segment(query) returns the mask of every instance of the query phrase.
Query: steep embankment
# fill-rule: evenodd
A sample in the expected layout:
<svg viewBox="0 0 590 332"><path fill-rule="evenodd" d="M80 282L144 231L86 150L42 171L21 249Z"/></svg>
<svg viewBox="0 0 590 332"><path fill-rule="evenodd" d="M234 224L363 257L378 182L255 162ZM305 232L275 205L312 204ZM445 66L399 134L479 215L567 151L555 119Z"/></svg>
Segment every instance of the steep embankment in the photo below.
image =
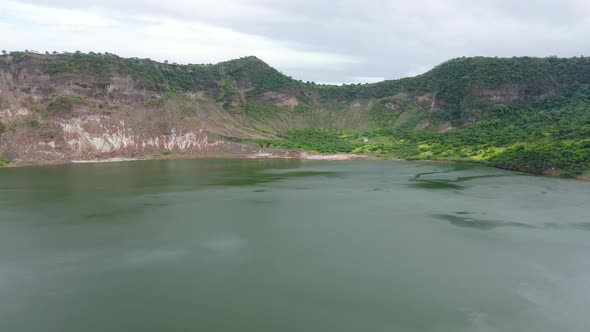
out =
<svg viewBox="0 0 590 332"><path fill-rule="evenodd" d="M155 62L148 59L126 59L110 54L66 54L44 55L15 52L0 57L0 156L9 161L61 161L77 159L142 156L166 152L247 154L259 151L260 147L285 146L325 152L363 152L382 156L421 159L466 160L490 163L497 166L577 175L590 168L588 107L590 91L590 61L586 58L462 58L449 61L418 77L360 85L328 86L295 80L282 74L253 56L212 65L181 65Z"/></svg>

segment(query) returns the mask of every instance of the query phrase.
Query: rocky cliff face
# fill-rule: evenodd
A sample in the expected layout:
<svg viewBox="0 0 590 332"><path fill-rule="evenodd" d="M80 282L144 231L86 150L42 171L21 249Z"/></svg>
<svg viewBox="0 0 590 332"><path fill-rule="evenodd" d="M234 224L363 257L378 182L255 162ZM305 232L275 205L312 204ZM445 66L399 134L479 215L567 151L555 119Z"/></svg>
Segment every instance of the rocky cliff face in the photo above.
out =
<svg viewBox="0 0 590 332"><path fill-rule="evenodd" d="M98 88L96 75L81 74L52 76L43 72L38 62L46 60L44 56L31 55L26 61L18 62L12 57L3 58L4 66L0 73L0 121L3 125L0 142L0 152L4 159L20 161L59 161L115 157L148 156L157 153L176 152L210 154L250 154L259 152L258 146L226 140L222 136L261 137L247 128L239 128L240 119L219 107L215 101L198 92L171 96L166 92L156 92L136 88L132 76L115 74L109 77L109 82Z"/></svg>
<svg viewBox="0 0 590 332"><path fill-rule="evenodd" d="M171 152L213 154L248 154L260 152L257 145L236 142L227 138L272 138L287 130L312 127L362 132L374 128L407 128L415 130L449 131L456 127L476 122L482 114L480 110L495 104L511 103L553 94L568 86L569 82L543 82L533 85L525 83L480 84L465 76L455 83L453 71L438 69L415 78L358 86L323 86L292 80L255 58L250 57L214 65L184 66L161 64L147 60L124 59L111 55L82 54L48 55L15 53L0 57L0 154L5 159L19 161L58 161L114 157L148 156L156 153Z"/></svg>
<svg viewBox="0 0 590 332"><path fill-rule="evenodd" d="M175 152L215 154L219 153L238 154L250 154L258 152L258 148L252 145L237 143L211 137L203 129L196 126L189 128L183 126L173 127L170 123L170 130L165 133L158 133L141 130L142 126L137 124L136 119L131 118L125 119L102 114L83 114L66 118L36 120L37 116L24 107L14 111L6 108L1 114L0 119L4 122L9 124L8 130L3 136L2 148L4 157L12 159L57 161L62 160L106 158L124 156L128 157L149 155L159 152Z"/></svg>

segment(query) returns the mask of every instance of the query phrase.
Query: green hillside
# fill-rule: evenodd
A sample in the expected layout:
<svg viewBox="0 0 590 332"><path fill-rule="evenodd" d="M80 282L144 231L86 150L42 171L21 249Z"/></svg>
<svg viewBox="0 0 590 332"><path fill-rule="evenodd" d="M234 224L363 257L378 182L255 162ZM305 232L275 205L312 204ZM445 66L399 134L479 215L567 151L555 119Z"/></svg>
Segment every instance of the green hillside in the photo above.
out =
<svg viewBox="0 0 590 332"><path fill-rule="evenodd" d="M235 134L232 140L275 146L297 148L320 152L350 152L367 153L387 158L428 159L468 161L484 163L500 167L573 176L581 175L590 170L590 59L585 57L567 58L535 58L531 57L499 58L480 57L452 59L419 76L370 84L324 85L292 79L253 56L214 64L195 64L181 65L136 58L124 58L111 54L85 53L44 55L14 52L0 57L0 69L17 74L24 68L49 76L52 82L63 82L75 77L92 77L91 92L85 97L108 98L108 91L115 77L127 76L133 79L133 89L162 96L144 103L152 107L183 107L184 111L192 107L184 96L197 93L204 95L209 112L230 112L232 126L247 128L247 132L267 139L254 139L248 135ZM46 100L59 98L47 92Z"/></svg>

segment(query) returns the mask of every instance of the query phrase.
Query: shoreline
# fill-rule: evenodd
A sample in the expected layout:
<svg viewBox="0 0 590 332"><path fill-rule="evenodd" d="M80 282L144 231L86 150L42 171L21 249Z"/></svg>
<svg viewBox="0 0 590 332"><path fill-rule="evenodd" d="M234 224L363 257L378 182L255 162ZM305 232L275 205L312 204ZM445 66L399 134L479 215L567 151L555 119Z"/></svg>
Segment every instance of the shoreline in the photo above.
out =
<svg viewBox="0 0 590 332"><path fill-rule="evenodd" d="M570 177L564 176L551 172L537 172L529 170L521 169L504 168L475 162L465 161L441 160L416 160L389 158L381 158L371 155L347 153L333 154L319 154L303 152L298 154L273 154L269 153L247 154L182 154L156 155L136 157L120 157L70 160L48 161L19 161L2 165L0 169L5 168L13 168L83 164L92 164L124 162L156 160L180 160L203 159L284 159L322 161L342 161L363 160L386 161L424 162L438 164L462 164L488 167L510 171L521 172L543 176L553 177L565 179L573 179L583 181L590 182L590 177L581 176L575 177Z"/></svg>
<svg viewBox="0 0 590 332"><path fill-rule="evenodd" d="M43 160L35 161L21 160L4 164L0 168L13 168L32 167L53 166L79 164L92 164L139 161L158 160L179 160L202 159L282 159L305 160L336 161L365 160L388 160L369 155L348 153L334 154L311 154L304 152L296 155L274 154L267 153L251 154L181 154L159 155L150 155L135 157L119 157L86 159L58 160Z"/></svg>

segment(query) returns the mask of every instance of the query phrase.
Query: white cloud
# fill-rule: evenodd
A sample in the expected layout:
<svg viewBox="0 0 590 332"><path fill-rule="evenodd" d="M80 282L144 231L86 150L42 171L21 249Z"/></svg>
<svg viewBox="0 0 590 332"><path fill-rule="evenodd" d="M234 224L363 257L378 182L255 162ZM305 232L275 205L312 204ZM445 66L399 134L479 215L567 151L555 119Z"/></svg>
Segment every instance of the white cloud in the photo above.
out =
<svg viewBox="0 0 590 332"><path fill-rule="evenodd" d="M363 76L354 76L350 82L351 83L374 83L382 81L386 79L385 77L364 76Z"/></svg>
<svg viewBox="0 0 590 332"><path fill-rule="evenodd" d="M82 11L38 6L10 1L3 1L0 5L0 12L2 17L11 21L15 21L21 24L47 25L62 26L93 27L113 26L116 22L106 17L90 13L86 13Z"/></svg>
<svg viewBox="0 0 590 332"><path fill-rule="evenodd" d="M296 68L303 64L309 68L335 66L345 63L355 63L354 58L341 55L322 52L312 52L301 50L278 41L274 41L263 37L242 33L226 28L221 28L199 23L193 24L175 20L166 20L157 24L148 26L138 32L147 47L159 47L159 55L184 62L188 62L195 58L204 59L208 62L220 61L247 55L255 55L280 68Z"/></svg>
<svg viewBox="0 0 590 332"><path fill-rule="evenodd" d="M516 0L344 0L324 2L315 0L167 0L95 0L91 2L76 0L11 0L0 3L0 44L7 49L107 51L125 56L147 57L184 63L215 62L248 55L256 55L287 74L303 80L334 82L369 82L382 77L390 79L420 73L450 58L475 55L494 56L546 56L550 55L571 56L587 53L590 47L590 0Z"/></svg>
<svg viewBox="0 0 590 332"><path fill-rule="evenodd" d="M326 68L357 61L352 57L326 52L316 52L299 49L282 41L236 31L231 29L198 22L193 23L167 17L141 16L137 17L138 24L130 24L75 10L57 9L40 6L10 2L0 6L7 21L0 25L0 43L5 47L12 50L33 49L39 51L105 51L119 54L123 56L151 57L157 60L184 63L212 63L254 54L282 70L296 69L302 66L309 68Z"/></svg>

